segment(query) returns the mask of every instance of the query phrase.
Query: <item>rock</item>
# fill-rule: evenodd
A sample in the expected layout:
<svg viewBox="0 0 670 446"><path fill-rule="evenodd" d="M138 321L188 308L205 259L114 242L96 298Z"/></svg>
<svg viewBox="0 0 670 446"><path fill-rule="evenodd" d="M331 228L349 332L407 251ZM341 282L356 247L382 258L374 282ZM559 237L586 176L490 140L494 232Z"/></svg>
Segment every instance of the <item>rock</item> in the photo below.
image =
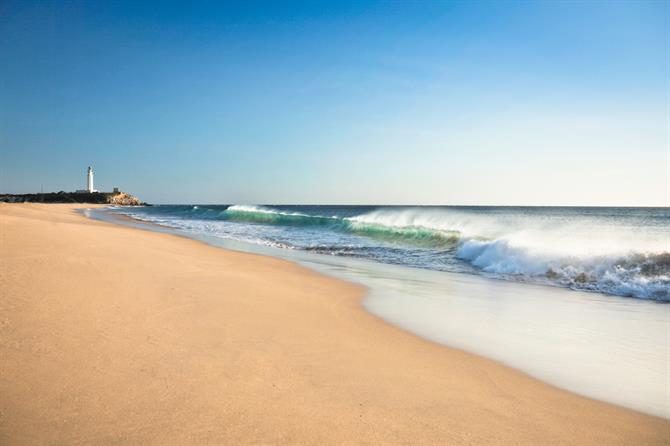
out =
<svg viewBox="0 0 670 446"><path fill-rule="evenodd" d="M138 198L130 194L123 192L117 192L119 193L107 194L107 203L112 205L133 206L146 205L142 202Z"/></svg>

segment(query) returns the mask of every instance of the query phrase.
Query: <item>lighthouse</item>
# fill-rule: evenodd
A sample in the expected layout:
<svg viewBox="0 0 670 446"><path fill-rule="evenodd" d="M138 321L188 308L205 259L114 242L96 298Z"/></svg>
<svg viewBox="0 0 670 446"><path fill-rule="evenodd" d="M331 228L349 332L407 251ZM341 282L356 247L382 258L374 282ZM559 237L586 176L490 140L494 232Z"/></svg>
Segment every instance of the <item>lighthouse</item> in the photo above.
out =
<svg viewBox="0 0 670 446"><path fill-rule="evenodd" d="M79 189L74 192L80 194L91 193L98 193L99 191L94 188L93 170L91 166L89 166L87 172L87 179L86 188L84 189Z"/></svg>
<svg viewBox="0 0 670 446"><path fill-rule="evenodd" d="M87 192L91 193L98 192L94 187L93 172L93 170L91 166L88 167L87 176Z"/></svg>

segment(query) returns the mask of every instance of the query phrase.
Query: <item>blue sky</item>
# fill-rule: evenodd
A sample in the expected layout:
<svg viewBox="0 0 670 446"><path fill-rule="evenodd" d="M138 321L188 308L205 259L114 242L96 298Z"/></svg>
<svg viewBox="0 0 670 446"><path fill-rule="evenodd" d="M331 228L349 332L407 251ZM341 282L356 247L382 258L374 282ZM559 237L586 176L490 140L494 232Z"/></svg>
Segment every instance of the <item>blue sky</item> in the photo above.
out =
<svg viewBox="0 0 670 446"><path fill-rule="evenodd" d="M95 166L97 187L106 191L116 186L156 203L305 203L607 205L670 205L668 130L670 9L667 2L621 1L575 2L203 2L189 3L96 2L19 2L0 5L0 193L83 188L87 165Z"/></svg>

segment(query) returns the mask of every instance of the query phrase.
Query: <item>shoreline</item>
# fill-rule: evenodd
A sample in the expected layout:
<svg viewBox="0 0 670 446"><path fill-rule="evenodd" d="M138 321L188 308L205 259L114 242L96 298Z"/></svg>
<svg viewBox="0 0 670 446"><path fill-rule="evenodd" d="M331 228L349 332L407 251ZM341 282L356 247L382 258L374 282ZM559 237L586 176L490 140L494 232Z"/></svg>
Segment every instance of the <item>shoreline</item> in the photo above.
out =
<svg viewBox="0 0 670 446"><path fill-rule="evenodd" d="M281 259L225 250L190 239L96 221L79 214L74 209L92 206L1 204L0 210L3 238L3 295L2 354L7 360L0 379L0 437L5 444L66 442L183 443L389 443L606 444L664 444L670 437L670 423L666 420L572 394L487 358L431 342L385 322L362 308L363 289Z"/></svg>
<svg viewBox="0 0 670 446"><path fill-rule="evenodd" d="M366 287L367 291L360 304L365 310L395 327L429 341L490 359L551 385L578 395L670 420L670 391L667 387L667 328L670 323L670 313L659 311L657 301L616 297L544 284L520 282L389 264L368 259L359 259L272 247L185 230L145 220L115 210L101 209L84 213L97 220L175 235L224 249L262 255L287 260L328 276ZM574 345L572 352L565 350Z"/></svg>

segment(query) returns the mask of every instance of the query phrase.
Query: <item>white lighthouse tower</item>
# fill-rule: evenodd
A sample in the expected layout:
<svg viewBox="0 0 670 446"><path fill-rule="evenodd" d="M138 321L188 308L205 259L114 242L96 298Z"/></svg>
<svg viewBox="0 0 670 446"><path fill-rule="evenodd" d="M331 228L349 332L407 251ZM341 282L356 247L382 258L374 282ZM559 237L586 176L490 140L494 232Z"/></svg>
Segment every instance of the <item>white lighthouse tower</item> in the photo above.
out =
<svg viewBox="0 0 670 446"><path fill-rule="evenodd" d="M77 193L95 193L100 192L94 188L93 171L92 167L90 166L89 165L87 172L87 182L86 189L79 189L74 192Z"/></svg>
<svg viewBox="0 0 670 446"><path fill-rule="evenodd" d="M89 193L98 192L94 187L93 172L93 170L91 166L88 167L87 176L87 190Z"/></svg>

